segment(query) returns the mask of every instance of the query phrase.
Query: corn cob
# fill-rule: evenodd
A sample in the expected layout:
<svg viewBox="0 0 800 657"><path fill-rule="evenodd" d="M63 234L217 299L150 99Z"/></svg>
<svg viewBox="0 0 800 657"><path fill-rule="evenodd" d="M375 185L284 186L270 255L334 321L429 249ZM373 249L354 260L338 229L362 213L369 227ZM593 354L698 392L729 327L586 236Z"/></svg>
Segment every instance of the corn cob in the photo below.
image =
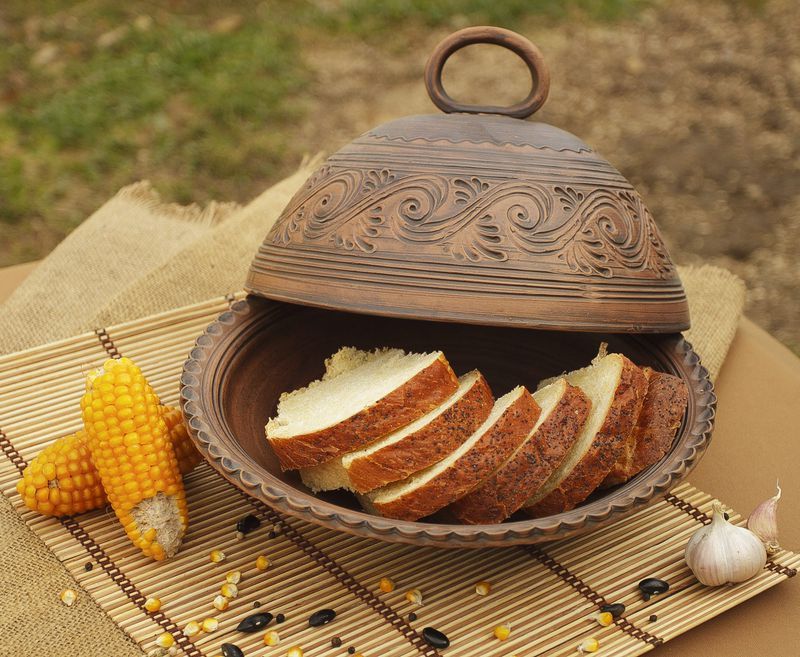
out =
<svg viewBox="0 0 800 657"><path fill-rule="evenodd" d="M104 507L108 502L97 471L90 457L84 430L80 430L74 434L64 436L45 448L28 464L17 484L17 490L29 508L44 515L72 515ZM189 437L179 408L163 406L164 419L169 431L169 437L174 447L182 476L191 471L202 458Z"/></svg>
<svg viewBox="0 0 800 657"><path fill-rule="evenodd" d="M183 486L174 449L168 439L167 427L157 397L137 366L128 358L108 359L102 367L87 376L87 391L81 401L81 405L88 447L111 505L131 541L146 554L157 560L172 556L179 547L189 521Z"/></svg>

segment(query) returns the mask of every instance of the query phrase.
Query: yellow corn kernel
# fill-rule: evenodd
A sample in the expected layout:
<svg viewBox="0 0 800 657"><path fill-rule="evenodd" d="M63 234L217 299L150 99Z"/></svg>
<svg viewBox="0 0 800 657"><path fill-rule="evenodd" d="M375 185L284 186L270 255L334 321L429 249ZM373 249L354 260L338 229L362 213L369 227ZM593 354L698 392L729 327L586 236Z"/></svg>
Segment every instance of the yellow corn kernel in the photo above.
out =
<svg viewBox="0 0 800 657"><path fill-rule="evenodd" d="M593 617L599 625L606 627L611 625L614 621L613 616L610 612L597 612Z"/></svg>
<svg viewBox="0 0 800 657"><path fill-rule="evenodd" d="M192 471L203 458L190 437L180 408L176 407L162 406L163 418L168 430L169 440L173 446L181 474L185 475Z"/></svg>
<svg viewBox="0 0 800 657"><path fill-rule="evenodd" d="M387 593L395 591L395 584L391 578L387 577L381 577L379 584L379 588L382 592Z"/></svg>
<svg viewBox="0 0 800 657"><path fill-rule="evenodd" d="M299 646L292 646L287 652L287 657L303 657L304 653L302 648Z"/></svg>
<svg viewBox="0 0 800 657"><path fill-rule="evenodd" d="M405 592L405 597L408 602L422 606L423 604L423 597L421 591L418 589L412 589Z"/></svg>
<svg viewBox="0 0 800 657"><path fill-rule="evenodd" d="M175 644L175 640L172 634L164 632L155 639L155 643L160 647L165 648L171 648Z"/></svg>
<svg viewBox="0 0 800 657"><path fill-rule="evenodd" d="M129 358L107 359L102 368L87 375L87 390L81 401L82 412L88 447L111 505L131 541L147 555L157 560L172 556L179 547L188 523L188 515L182 481L174 449L168 438L167 427L157 397L139 369ZM148 472L133 472L133 459L142 449L157 456L157 465L151 465ZM127 410L140 411L135 431L123 433L118 425L128 418ZM156 529L156 536L151 539L145 537L151 527ZM112 418L117 425L109 428ZM154 496L144 492L156 491Z"/></svg>
<svg viewBox="0 0 800 657"><path fill-rule="evenodd" d="M188 637L192 637L198 635L201 630L200 624L196 621L190 621L184 626L183 630L183 634Z"/></svg>
<svg viewBox="0 0 800 657"><path fill-rule="evenodd" d="M507 623L496 626L493 631L494 635L497 639L501 641L505 641L509 637L511 629Z"/></svg>
<svg viewBox="0 0 800 657"><path fill-rule="evenodd" d="M60 599L63 604L67 606L72 606L75 602L77 598L77 593L73 590L68 588L63 590L60 594Z"/></svg>
<svg viewBox="0 0 800 657"><path fill-rule="evenodd" d="M578 647L578 651L582 653L592 653L597 652L599 648L599 644L598 640L593 637L585 639L580 643Z"/></svg>
<svg viewBox="0 0 800 657"><path fill-rule="evenodd" d="M145 609L149 612L157 612L161 607L161 601L159 598L151 597L146 600L144 604Z"/></svg>
<svg viewBox="0 0 800 657"><path fill-rule="evenodd" d="M228 609L229 605L229 599L219 593L213 600L213 605L217 610L222 611Z"/></svg>
<svg viewBox="0 0 800 657"><path fill-rule="evenodd" d="M263 639L264 645L269 646L275 646L280 642L280 638L278 632L274 630L270 630L265 633Z"/></svg>
<svg viewBox="0 0 800 657"><path fill-rule="evenodd" d="M69 515L100 508L106 504L106 496L85 443L85 435L83 430L63 437L44 448L26 467L17 483L17 490L28 508L46 515Z"/></svg>
<svg viewBox="0 0 800 657"><path fill-rule="evenodd" d="M209 556L211 563L220 563L226 559L226 555L223 551L216 549L210 552Z"/></svg>
<svg viewBox="0 0 800 657"><path fill-rule="evenodd" d="M235 571L230 571L226 573L225 578L226 582L232 584L237 584L241 581L242 577L242 573L238 570L233 570Z"/></svg>
<svg viewBox="0 0 800 657"><path fill-rule="evenodd" d="M255 565L256 569L260 571L264 571L268 569L270 565L270 561L265 555L261 555L256 558Z"/></svg>
<svg viewBox="0 0 800 657"><path fill-rule="evenodd" d="M491 591L491 583L487 581L479 581L475 586L475 591L477 595L482 596L487 596Z"/></svg>
<svg viewBox="0 0 800 657"><path fill-rule="evenodd" d="M219 626L219 620L213 617L208 617L203 620L201 624L202 630L207 633L213 632L217 630Z"/></svg>
<svg viewBox="0 0 800 657"><path fill-rule="evenodd" d="M220 591L223 596L230 599L236 598L238 595L238 587L234 584L227 582L222 585Z"/></svg>
<svg viewBox="0 0 800 657"><path fill-rule="evenodd" d="M104 507L109 503L99 475L90 455L84 429L75 433L60 438L43 449L26 467L17 483L17 490L28 508L46 515L73 515ZM188 474L202 458L189 437L179 408L164 406L165 420L168 426L169 438L175 448L181 474ZM150 468L145 462L137 462L135 453L130 461L143 472Z"/></svg>

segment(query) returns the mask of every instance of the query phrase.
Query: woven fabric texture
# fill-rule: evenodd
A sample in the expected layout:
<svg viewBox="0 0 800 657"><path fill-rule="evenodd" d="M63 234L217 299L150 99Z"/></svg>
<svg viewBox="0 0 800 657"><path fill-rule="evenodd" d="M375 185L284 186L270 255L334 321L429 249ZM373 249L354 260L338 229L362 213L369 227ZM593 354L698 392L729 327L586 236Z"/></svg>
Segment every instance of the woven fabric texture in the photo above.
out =
<svg viewBox="0 0 800 657"><path fill-rule="evenodd" d="M306 179L315 162L305 162L296 173L272 187L243 208L230 203L213 203L204 208L163 204L147 182L125 187L69 236L0 307L5 321L0 326L0 353L9 353L104 326L237 291L242 285L253 253L289 199ZM0 501L0 581L6 594L0 599L0 655L79 655L86 656L142 654L138 647L105 615L14 512L6 498ZM706 266L679 269L689 298L693 327L686 334L715 378L735 333L744 302L743 281L723 269ZM79 606L69 610L58 601L57 592L68 586L79 590Z"/></svg>

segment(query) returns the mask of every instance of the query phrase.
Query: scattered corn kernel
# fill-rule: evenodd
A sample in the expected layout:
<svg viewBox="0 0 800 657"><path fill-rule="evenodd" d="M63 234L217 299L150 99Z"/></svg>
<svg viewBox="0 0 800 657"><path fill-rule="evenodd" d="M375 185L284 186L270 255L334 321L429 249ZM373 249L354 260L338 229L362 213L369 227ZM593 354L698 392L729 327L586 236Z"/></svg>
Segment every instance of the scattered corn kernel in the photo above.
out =
<svg viewBox="0 0 800 657"><path fill-rule="evenodd" d="M609 612L601 612L594 614L593 618L597 621L597 623L604 627L610 626L614 621L613 615Z"/></svg>
<svg viewBox="0 0 800 657"><path fill-rule="evenodd" d="M487 596L491 591L491 583L487 581L479 581L475 586L475 592L480 596Z"/></svg>
<svg viewBox="0 0 800 657"><path fill-rule="evenodd" d="M269 646L274 646L279 644L280 638L278 632L274 630L270 630L265 633L263 639L264 645Z"/></svg>
<svg viewBox="0 0 800 657"><path fill-rule="evenodd" d="M387 577L382 577L379 583L379 587L382 592L389 593L395 591L395 583L391 578Z"/></svg>
<svg viewBox="0 0 800 657"><path fill-rule="evenodd" d="M172 634L168 632L164 632L157 637L155 641L158 646L164 648L169 648L175 645L175 640Z"/></svg>
<svg viewBox="0 0 800 657"><path fill-rule="evenodd" d="M149 612L155 612L160 609L162 604L160 598L151 597L146 600L144 604L145 609Z"/></svg>
<svg viewBox="0 0 800 657"><path fill-rule="evenodd" d="M229 599L223 595L219 594L213 599L213 605L217 610L222 611L226 610L229 606Z"/></svg>
<svg viewBox="0 0 800 657"><path fill-rule="evenodd" d="M234 584L227 582L222 585L220 591L223 596L230 599L236 598L238 595L238 587Z"/></svg>
<svg viewBox="0 0 800 657"><path fill-rule="evenodd" d="M501 641L505 641L509 637L511 629L508 624L502 624L495 627L493 631L494 635L497 639Z"/></svg>
<svg viewBox="0 0 800 657"><path fill-rule="evenodd" d="M300 646L292 646L287 652L287 657L303 657L304 653Z"/></svg>
<svg viewBox="0 0 800 657"><path fill-rule="evenodd" d="M60 594L60 598L61 602L67 606L72 606L77 598L77 593L73 590L68 588L63 590Z"/></svg>
<svg viewBox="0 0 800 657"><path fill-rule="evenodd" d="M405 592L405 597L407 601L413 604L423 605L423 597L421 591L418 589L412 589Z"/></svg>
<svg viewBox="0 0 800 657"><path fill-rule="evenodd" d="M208 633L213 632L217 630L219 626L219 621L213 617L209 617L202 620L201 627L203 631Z"/></svg>
<svg viewBox="0 0 800 657"><path fill-rule="evenodd" d="M597 652L599 648L599 644L598 640L593 637L584 639L578 647L578 651L582 653L592 653Z"/></svg>
<svg viewBox="0 0 800 657"><path fill-rule="evenodd" d="M219 563L225 560L226 556L224 552L220 550L216 549L211 551L209 556L212 563Z"/></svg>
<svg viewBox="0 0 800 657"><path fill-rule="evenodd" d="M241 581L242 577L242 573L238 570L233 570L235 571L230 571L226 573L225 577L226 583L237 584Z"/></svg>
<svg viewBox="0 0 800 657"><path fill-rule="evenodd" d="M255 565L256 569L260 571L264 571L268 569L270 565L270 561L265 555L261 555L256 558Z"/></svg>
<svg viewBox="0 0 800 657"><path fill-rule="evenodd" d="M201 625L196 621L189 621L183 629L183 634L188 637L193 637L200 633L201 629Z"/></svg>

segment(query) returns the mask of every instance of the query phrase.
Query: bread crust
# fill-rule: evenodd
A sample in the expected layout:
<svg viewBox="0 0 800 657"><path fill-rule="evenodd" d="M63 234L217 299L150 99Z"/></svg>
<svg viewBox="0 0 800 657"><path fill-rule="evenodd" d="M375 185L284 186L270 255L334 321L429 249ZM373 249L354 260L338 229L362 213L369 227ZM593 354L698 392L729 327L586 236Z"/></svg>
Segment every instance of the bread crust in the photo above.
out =
<svg viewBox="0 0 800 657"><path fill-rule="evenodd" d="M601 489L617 485L626 481L629 477L629 473L632 467L637 439L637 435L636 426L634 426L625 443L618 459L599 486ZM637 421L639 420L647 402L648 397L651 377L654 371L651 367L642 367L642 371L648 382L648 390L644 398Z"/></svg>
<svg viewBox="0 0 800 657"><path fill-rule="evenodd" d="M452 452L477 430L489 415L494 403L492 391L482 374L478 374L476 381L462 397L428 424L397 442L353 461L347 469L351 485L359 492L363 493L402 479L439 461Z"/></svg>
<svg viewBox="0 0 800 657"><path fill-rule="evenodd" d="M688 387L684 381L678 377L660 372L652 372L650 380L650 385L635 429L636 437L636 444L628 479L661 459L669 450L681 423L688 401Z"/></svg>
<svg viewBox="0 0 800 657"><path fill-rule="evenodd" d="M536 431L507 463L480 486L452 504L448 510L459 521L469 524L487 524L500 523L520 508L547 480L550 475L560 465L587 419L591 408L591 400L577 387L565 382L565 391L549 415Z"/></svg>
<svg viewBox="0 0 800 657"><path fill-rule="evenodd" d="M532 395L524 388L523 393L517 398L472 447L469 451L431 481L391 501L382 503L371 502L370 506L382 516L411 521L430 515L461 497L480 484L482 480L500 466L528 436L538 416L539 408Z"/></svg>
<svg viewBox="0 0 800 657"><path fill-rule="evenodd" d="M375 403L337 424L314 432L281 439L267 439L278 458L283 471L317 465L338 456L357 449L412 422L442 404L458 389L458 379L444 356L440 355L436 360L413 377Z"/></svg>
<svg viewBox="0 0 800 657"><path fill-rule="evenodd" d="M636 423L647 389L647 380L642 370L623 355L623 365L619 382L615 390L613 399L603 424L594 437L591 445L586 453L573 469L552 492L535 504L524 509L531 517L540 517L570 510L586 499L600 484L618 459Z"/></svg>

